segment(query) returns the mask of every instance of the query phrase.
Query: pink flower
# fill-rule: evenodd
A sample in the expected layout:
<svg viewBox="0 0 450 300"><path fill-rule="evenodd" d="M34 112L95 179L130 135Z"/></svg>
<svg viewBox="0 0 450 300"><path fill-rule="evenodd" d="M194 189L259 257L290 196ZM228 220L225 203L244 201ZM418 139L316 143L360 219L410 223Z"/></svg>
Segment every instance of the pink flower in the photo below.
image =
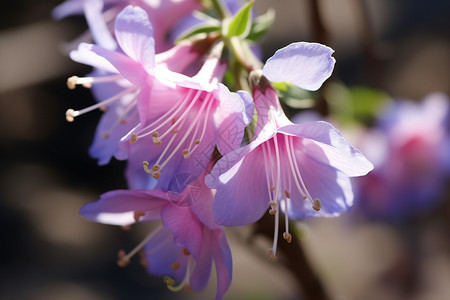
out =
<svg viewBox="0 0 450 300"><path fill-rule="evenodd" d="M137 191L119 190L106 193L101 196L100 200L87 204L81 208L80 214L87 219L102 223L125 226L138 222L161 221L162 225L153 231L134 249L127 254L123 250L119 252L119 266L125 266L133 255L142 249L144 257L143 262L149 273L160 276L165 276L164 280L170 290L177 291L182 289L200 291L208 284L213 261L215 266L217 277L217 290L216 299L220 299L230 286L232 277L232 257L223 228L214 222L211 209L213 194L203 183L204 175L191 184L181 194L175 194L158 190L141 190Z"/></svg>

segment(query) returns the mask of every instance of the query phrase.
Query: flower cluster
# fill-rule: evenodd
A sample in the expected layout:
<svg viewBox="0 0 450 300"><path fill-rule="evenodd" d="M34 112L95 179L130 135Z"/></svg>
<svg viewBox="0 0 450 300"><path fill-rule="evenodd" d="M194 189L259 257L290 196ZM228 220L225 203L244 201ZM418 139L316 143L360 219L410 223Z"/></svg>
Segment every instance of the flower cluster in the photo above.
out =
<svg viewBox="0 0 450 300"><path fill-rule="evenodd" d="M256 222L267 212L274 216L274 240L267 257L276 261L280 214L285 214L284 238L289 244L293 238L289 230L289 221L310 217L336 216L352 207L353 197L350 177L366 175L373 167L363 154L349 144L336 128L324 121L293 124L284 113L273 83L286 83L310 91L317 90L332 73L335 62L332 49L321 44L301 42L291 44L279 50L263 65L251 48L259 26L252 26L252 1L236 9L237 1L214 1L211 7L201 6L199 1L102 1L68 0L55 9L57 17L84 12L95 44L83 42L69 54L73 60L94 67L88 77L70 77L66 83L72 89L79 85L90 88L99 103L80 110L67 109L66 117L68 122L87 112L97 109L104 111L98 125L90 153L102 165L114 158L127 161L126 177L130 190L117 190L103 194L98 201L84 205L79 213L85 218L102 223L125 226L138 222L160 222L158 226L131 253L119 252L119 266L125 266L134 254L141 251L144 264L150 274L161 275L170 290L202 290L208 283L213 262L217 275L217 299L222 298L232 282L232 258L223 226L247 225ZM166 38L181 30L175 25L183 16L183 36L174 43ZM203 9L194 13L204 21L189 22L189 14L196 9Z"/></svg>

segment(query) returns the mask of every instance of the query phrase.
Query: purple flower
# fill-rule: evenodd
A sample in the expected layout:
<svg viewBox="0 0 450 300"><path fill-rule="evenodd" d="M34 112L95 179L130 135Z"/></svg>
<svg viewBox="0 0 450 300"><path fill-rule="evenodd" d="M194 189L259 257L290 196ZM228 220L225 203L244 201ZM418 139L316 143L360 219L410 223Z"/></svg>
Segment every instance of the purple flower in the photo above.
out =
<svg viewBox="0 0 450 300"><path fill-rule="evenodd" d="M200 178L192 183L180 194L167 193L159 190L143 190L139 191L119 190L106 193L101 196L100 200L85 205L80 209L80 214L87 219L102 223L125 226L138 222L161 221L162 225L153 231L134 249L127 254L123 250L119 252L119 266L125 266L133 255L142 249L143 262L150 274L164 276L164 280L170 290L177 291L182 289L200 291L208 284L213 261L215 266L217 277L217 290L216 299L220 299L230 286L232 277L232 257L223 228L215 223L212 214L211 208L213 197L212 191L203 184L204 176Z"/></svg>
<svg viewBox="0 0 450 300"><path fill-rule="evenodd" d="M68 88L74 88L78 83L87 86L92 86L94 94L99 101L96 105L77 111L71 109L66 112L68 121L72 121L75 117L98 108L106 110L97 128L94 142L90 150L90 154L99 160L99 164L107 164L112 156L121 159L126 159L126 154L118 148L118 141L139 123L139 116L137 112L137 99L143 97L157 97L163 95L176 98L180 93L155 78L166 69L170 69L175 72L180 72L201 55L200 48L193 48L191 44L182 43L165 52L155 55L153 34L153 30L145 12L141 8L128 6L116 17L115 34L121 50L113 51L95 45L81 44L77 50L71 52L71 57L76 61L90 65L96 68L90 77L79 78L75 76L68 79Z"/></svg>
<svg viewBox="0 0 450 300"><path fill-rule="evenodd" d="M133 5L141 7L148 15L150 20L155 27L154 37L156 41L156 49L157 53L167 50L173 45L166 39L172 28L179 20L188 15L194 10L202 7L199 1L193 0L172 0L156 1L134 0L67 0L55 8L53 12L54 17L59 19L76 14L84 14L95 42L102 47L113 50L118 46L113 37L111 27L116 17L120 12L124 8L128 5Z"/></svg>
<svg viewBox="0 0 450 300"><path fill-rule="evenodd" d="M296 219L313 216L336 216L345 211L352 205L353 195L349 177L364 175L373 168L372 164L357 150L352 147L336 129L326 122L308 122L301 124L294 124L287 119L282 110L276 93L265 76L273 81L288 81L306 89L317 89L331 74L335 62L331 55L333 51L329 48L318 44L296 43L277 51L275 55L269 59L261 74L253 74L253 93L258 114L257 137L249 145L231 152L220 159L206 178L206 184L211 188L217 189L213 206L214 217L219 224L235 226L248 224L257 221L270 206L269 214L275 215L275 224L274 243L268 254L270 259L276 259L276 249L278 232L279 210L283 211L286 217L284 238L289 242L292 238L289 232L288 223L289 218Z"/></svg>
<svg viewBox="0 0 450 300"><path fill-rule="evenodd" d="M368 132L363 145L367 150L367 154L372 156L376 167L373 173L356 181L358 189L358 207L369 217L395 219L429 211L439 202L450 171L450 132L449 123L450 109L449 100L446 95L436 93L428 96L420 103L415 103L411 101L396 101L381 115L378 127Z"/></svg>

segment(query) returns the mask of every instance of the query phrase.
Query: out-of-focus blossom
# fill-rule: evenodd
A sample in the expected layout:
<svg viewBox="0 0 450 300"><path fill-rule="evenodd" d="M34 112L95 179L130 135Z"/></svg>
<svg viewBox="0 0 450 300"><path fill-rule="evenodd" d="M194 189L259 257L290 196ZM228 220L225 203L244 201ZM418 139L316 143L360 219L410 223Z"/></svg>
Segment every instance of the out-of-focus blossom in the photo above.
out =
<svg viewBox="0 0 450 300"><path fill-rule="evenodd" d="M450 130L449 126L450 106L448 97L443 94L436 93L428 96L420 103L404 100L395 101L381 116L377 127L368 132L362 143L362 147L367 149L367 154L372 157L375 164L375 170L367 176L357 180L358 206L366 215L377 218L394 219L427 212L432 209L441 198L441 193L450 172Z"/></svg>
<svg viewBox="0 0 450 300"><path fill-rule="evenodd" d="M202 7L200 1L194 0L171 0L157 1L135 0L67 0L55 8L53 12L54 17L58 19L77 14L84 14L95 43L105 48L113 50L118 46L113 37L112 23L114 24L115 19L122 9L129 5L133 5L138 6L145 10L155 28L154 35L156 42L156 52L158 53L169 49L172 45L167 38L172 28L179 20L188 15L193 11Z"/></svg>
<svg viewBox="0 0 450 300"><path fill-rule="evenodd" d="M184 289L188 291L193 290L198 291L204 289L209 280L213 261L215 266L217 278L217 290L216 299L221 299L231 283L232 275L232 257L223 228L215 223L212 214L213 191L204 185L204 175L191 184L180 194L168 193L157 190L142 190L138 191L120 190L104 193L98 201L86 204L80 209L80 214L86 218L97 222L114 225L127 226L136 222L147 222L161 220L162 224L154 230L134 249L127 254L123 250L119 252L119 265L124 266L128 264L131 257L140 250L143 258L142 262L150 274L164 276L164 281L170 290L177 291Z"/></svg>
<svg viewBox="0 0 450 300"><path fill-rule="evenodd" d="M211 173L206 178L206 183L209 187L217 189L213 209L216 221L220 224L235 226L248 224L257 221L270 206L269 214L275 215L274 243L268 253L269 259L276 259L276 251L278 231L279 211L283 211L286 217L284 239L290 242L292 238L288 226L289 218L296 219L312 216L335 216L346 210L352 205L353 195L349 177L364 175L373 168L372 164L357 150L350 146L338 131L326 122L308 122L301 124L294 124L288 120L282 110L276 93L266 78L278 82L287 81L305 89L317 90L330 75L334 66L333 50L320 44L296 43L279 50L267 62L261 74L253 74L253 85L252 89L258 114L257 135L253 142L226 155L218 161Z"/></svg>
<svg viewBox="0 0 450 300"><path fill-rule="evenodd" d="M169 69L175 72L181 72L208 48L207 42L200 46L189 43L182 43L165 52L155 55L153 29L144 11L138 7L127 6L117 17L115 23L115 35L121 50L114 51L94 45L86 44L81 44L77 50L71 52L71 56L75 61L87 64L96 68L91 76L81 78L76 76L69 78L68 83L69 88L73 88L78 84L92 86L93 92L99 101L96 105L77 111L70 109L67 113L67 118L70 122L75 117L98 108L105 110L97 128L93 144L90 149L90 153L93 157L98 159L101 165L108 163L113 155L122 160L127 157L118 147L118 141L139 123L139 116L137 112L137 99L141 99L141 102L148 102L152 97L157 98L162 96L176 98L180 96L174 88L163 83L160 74ZM154 80L156 76L160 80Z"/></svg>

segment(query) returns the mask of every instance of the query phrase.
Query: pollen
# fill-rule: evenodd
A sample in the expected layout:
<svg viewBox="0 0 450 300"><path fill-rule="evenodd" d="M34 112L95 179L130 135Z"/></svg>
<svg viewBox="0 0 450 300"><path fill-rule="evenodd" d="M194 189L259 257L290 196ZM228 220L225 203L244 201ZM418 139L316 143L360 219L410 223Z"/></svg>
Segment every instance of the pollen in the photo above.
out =
<svg viewBox="0 0 450 300"><path fill-rule="evenodd" d="M277 210L272 208L272 209L269 210L269 214L271 215L275 215Z"/></svg>
<svg viewBox="0 0 450 300"><path fill-rule="evenodd" d="M180 268L180 263L176 262L171 264L171 269L175 271L176 270Z"/></svg>
<svg viewBox="0 0 450 300"><path fill-rule="evenodd" d="M69 122L73 122L75 117L78 115L76 111L72 109L68 109L65 114L66 118L66 121Z"/></svg>
<svg viewBox="0 0 450 300"><path fill-rule="evenodd" d="M292 239L292 235L290 233L286 232L284 232L283 235L283 239L284 239L289 243L291 243Z"/></svg>
<svg viewBox="0 0 450 300"><path fill-rule="evenodd" d="M317 198L315 199L314 200L313 209L317 211L320 211L321 207L321 201Z"/></svg>
<svg viewBox="0 0 450 300"><path fill-rule="evenodd" d="M290 195L289 191L285 190L285 192L284 190L286 198L291 198L291 193Z"/></svg>
<svg viewBox="0 0 450 300"><path fill-rule="evenodd" d="M188 149L184 149L182 152L183 157L186 159L188 159L190 157L189 152L189 150Z"/></svg>
<svg viewBox="0 0 450 300"><path fill-rule="evenodd" d="M72 90L76 88L76 85L78 81L79 77L77 76L72 76L67 79L67 87Z"/></svg>
<svg viewBox="0 0 450 300"><path fill-rule="evenodd" d="M161 173L159 172L154 172L152 176L154 177L152 178L159 179L161 175Z"/></svg>
<svg viewBox="0 0 450 300"><path fill-rule="evenodd" d="M138 135L136 133L132 133L131 137L129 141L130 145L131 144L137 143L136 142L138 139Z"/></svg>
<svg viewBox="0 0 450 300"><path fill-rule="evenodd" d="M195 139L195 144L198 145L199 145L201 141L199 140L201 139L197 139L196 141Z"/></svg>
<svg viewBox="0 0 450 300"><path fill-rule="evenodd" d="M270 201L269 204L270 206L275 207L277 204L277 202L275 201Z"/></svg>

